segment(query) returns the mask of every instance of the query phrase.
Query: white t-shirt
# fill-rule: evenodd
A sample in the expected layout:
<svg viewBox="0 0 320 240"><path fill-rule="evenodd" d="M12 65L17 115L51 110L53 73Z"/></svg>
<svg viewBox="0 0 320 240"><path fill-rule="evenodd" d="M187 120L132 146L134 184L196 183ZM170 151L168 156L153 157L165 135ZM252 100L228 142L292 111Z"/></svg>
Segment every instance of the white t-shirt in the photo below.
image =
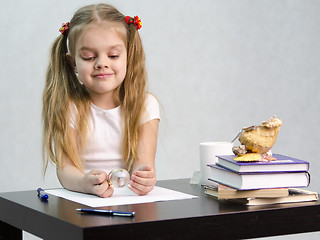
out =
<svg viewBox="0 0 320 240"><path fill-rule="evenodd" d="M84 163L84 172L86 173L94 169L100 169L105 171L108 173L112 170L118 168L124 168L124 165L122 157L122 127L121 106L108 110L104 110L91 103L90 107L91 111L89 122L90 122L90 129L88 135L88 139L83 153L80 157ZM147 94L146 101L146 110L142 117L140 124L141 125L151 120L160 118L159 104L155 97L150 94ZM70 125L76 130L76 117L75 115L77 111L74 104L70 112Z"/></svg>

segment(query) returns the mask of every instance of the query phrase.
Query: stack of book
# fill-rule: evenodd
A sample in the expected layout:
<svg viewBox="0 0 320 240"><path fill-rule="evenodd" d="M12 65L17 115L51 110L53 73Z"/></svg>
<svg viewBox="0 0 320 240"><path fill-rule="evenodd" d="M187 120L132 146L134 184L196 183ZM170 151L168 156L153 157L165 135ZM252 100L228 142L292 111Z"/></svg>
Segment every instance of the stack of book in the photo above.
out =
<svg viewBox="0 0 320 240"><path fill-rule="evenodd" d="M234 160L235 155L230 155L218 156L218 163L209 166L211 173L209 180L219 185L207 186L205 188L206 194L214 196L220 199L228 199L248 205L252 205L271 204L293 202L310 201L318 201L318 193L300 189L309 185L310 181L310 176L308 172L309 168L309 162L286 156L279 154L272 154L277 159L273 161L249 162L238 162Z"/></svg>

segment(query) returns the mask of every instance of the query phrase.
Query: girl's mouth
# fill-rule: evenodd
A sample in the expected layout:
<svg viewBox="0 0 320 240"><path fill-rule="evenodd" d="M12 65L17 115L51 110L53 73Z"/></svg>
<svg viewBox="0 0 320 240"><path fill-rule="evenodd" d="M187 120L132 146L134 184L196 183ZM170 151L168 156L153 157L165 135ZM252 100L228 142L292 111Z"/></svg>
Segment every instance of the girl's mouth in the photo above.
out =
<svg viewBox="0 0 320 240"><path fill-rule="evenodd" d="M101 79L103 79L111 77L113 74L109 73L104 73L102 74L98 74L94 75L94 78Z"/></svg>

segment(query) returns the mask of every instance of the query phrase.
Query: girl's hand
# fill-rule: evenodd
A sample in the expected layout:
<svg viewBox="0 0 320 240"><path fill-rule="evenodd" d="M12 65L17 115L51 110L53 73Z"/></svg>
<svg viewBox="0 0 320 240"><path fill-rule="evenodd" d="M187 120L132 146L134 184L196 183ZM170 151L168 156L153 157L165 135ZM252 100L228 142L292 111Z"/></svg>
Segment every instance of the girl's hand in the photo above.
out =
<svg viewBox="0 0 320 240"><path fill-rule="evenodd" d="M151 166L147 165L139 168L132 173L130 182L128 187L135 193L139 195L145 195L151 191L154 187L156 183L156 172Z"/></svg>
<svg viewBox="0 0 320 240"><path fill-rule="evenodd" d="M104 198L110 197L113 193L114 192L114 188L112 184L109 185L108 181L108 176L106 172L101 170L92 170L83 177L82 183L85 190L85 192L87 192L98 196Z"/></svg>

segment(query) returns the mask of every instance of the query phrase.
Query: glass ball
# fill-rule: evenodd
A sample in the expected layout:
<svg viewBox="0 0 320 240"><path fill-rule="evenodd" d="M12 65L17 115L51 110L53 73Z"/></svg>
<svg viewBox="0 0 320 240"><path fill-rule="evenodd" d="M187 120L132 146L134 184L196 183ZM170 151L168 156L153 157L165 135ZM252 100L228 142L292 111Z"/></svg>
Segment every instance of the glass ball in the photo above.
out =
<svg viewBox="0 0 320 240"><path fill-rule="evenodd" d="M130 175L127 170L123 169L113 169L109 174L109 179L114 186L120 188L121 188L125 186L129 183L130 177Z"/></svg>

